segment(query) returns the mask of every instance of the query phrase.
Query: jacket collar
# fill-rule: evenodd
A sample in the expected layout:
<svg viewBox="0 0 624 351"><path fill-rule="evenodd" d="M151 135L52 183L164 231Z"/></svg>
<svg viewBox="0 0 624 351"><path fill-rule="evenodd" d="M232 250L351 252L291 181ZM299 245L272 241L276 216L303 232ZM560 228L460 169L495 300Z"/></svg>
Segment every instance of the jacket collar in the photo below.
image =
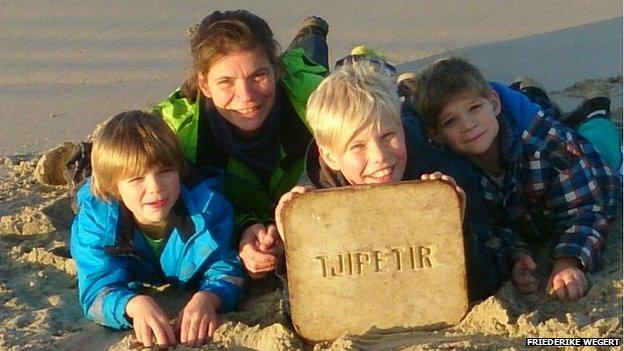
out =
<svg viewBox="0 0 624 351"><path fill-rule="evenodd" d="M188 240L196 231L195 225L184 202L180 196L174 206L170 212L167 221L167 226L165 232L165 237L168 238L173 230L177 228L179 230L180 236L183 242L187 242Z"/></svg>
<svg viewBox="0 0 624 351"><path fill-rule="evenodd" d="M120 201L119 205L117 226L115 234L115 245L106 247L106 251L113 255L119 255L142 256L135 248L133 240L134 234L137 227L131 211ZM183 242L187 242L190 237L196 232L194 224L181 196L180 196L170 212L167 221L167 226L164 232L164 243L166 243L174 229L178 229L179 235Z"/></svg>
<svg viewBox="0 0 624 351"><path fill-rule="evenodd" d="M520 139L515 136L515 130L510 120L504 112L496 116L499 124L499 134L498 142L501 153L502 160L505 167L514 162L520 155L522 151L521 143Z"/></svg>

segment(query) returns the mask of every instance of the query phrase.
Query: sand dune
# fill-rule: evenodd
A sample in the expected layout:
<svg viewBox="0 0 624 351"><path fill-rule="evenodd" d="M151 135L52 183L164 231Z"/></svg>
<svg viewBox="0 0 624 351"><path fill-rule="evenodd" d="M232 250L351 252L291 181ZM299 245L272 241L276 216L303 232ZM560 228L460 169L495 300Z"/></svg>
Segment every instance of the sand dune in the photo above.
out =
<svg viewBox="0 0 624 351"><path fill-rule="evenodd" d="M622 35L622 17L611 19L526 37L456 49L419 60L398 65L400 70L416 70L443 56L451 54L466 57L481 68L488 79L509 83L519 75L527 75L537 78L550 92L555 93L553 97L565 108L571 108L583 98L580 94L566 94L563 90L578 81L590 78L597 79L621 76L623 58ZM622 89L613 89L612 93L613 107L622 107Z"/></svg>
<svg viewBox="0 0 624 351"><path fill-rule="evenodd" d="M214 9L246 8L264 17L272 27L279 42L286 48L301 18L313 14L323 16L331 25L329 38L331 62L344 55L355 45L365 43L377 48L398 64L415 61L433 54L489 43L504 49L488 60L489 53L476 61L498 80L522 73L532 73L526 67L545 67L536 73L550 82L571 84L579 78L563 81L552 76L561 71L561 77L578 77L569 73L580 73L582 78L603 78L602 64L591 66L590 62L606 58L610 67L621 62L621 18L619 30L594 28L585 31L594 37L568 35L566 45L546 46L533 36L543 33L621 17L623 3L613 0L596 3L584 0L564 0L548 1L528 0L511 2L498 0L417 2L413 1L394 1L386 4L378 1L295 1L285 4L273 1L192 1L173 4L167 1L114 2L90 0L81 2L61 1L46 3L31 1L3 1L0 22L0 103L3 112L0 121L0 156L40 151L67 140L84 138L98 122L124 109L144 108L164 98L183 81L188 63L186 30ZM545 60L532 55L530 63L524 63L517 51L523 39L518 42L508 41L519 37L537 45ZM577 55L573 49L578 46L603 43L591 54ZM552 69L548 62L561 65ZM508 69L502 63L515 63Z"/></svg>

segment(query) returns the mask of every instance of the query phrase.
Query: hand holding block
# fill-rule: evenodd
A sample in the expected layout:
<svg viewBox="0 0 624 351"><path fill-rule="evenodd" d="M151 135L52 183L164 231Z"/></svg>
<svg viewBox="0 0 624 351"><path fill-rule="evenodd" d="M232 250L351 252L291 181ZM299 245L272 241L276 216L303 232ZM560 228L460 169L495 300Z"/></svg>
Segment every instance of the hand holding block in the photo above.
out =
<svg viewBox="0 0 624 351"><path fill-rule="evenodd" d="M315 191L295 197L284 211L285 248L292 321L298 333L308 340L317 341L336 339L345 333L362 333L374 326L383 329L398 327L410 328L421 327L430 329L458 323L468 310L468 302L463 233L460 213L462 205L454 188L443 180L414 181L383 185L347 187Z"/></svg>

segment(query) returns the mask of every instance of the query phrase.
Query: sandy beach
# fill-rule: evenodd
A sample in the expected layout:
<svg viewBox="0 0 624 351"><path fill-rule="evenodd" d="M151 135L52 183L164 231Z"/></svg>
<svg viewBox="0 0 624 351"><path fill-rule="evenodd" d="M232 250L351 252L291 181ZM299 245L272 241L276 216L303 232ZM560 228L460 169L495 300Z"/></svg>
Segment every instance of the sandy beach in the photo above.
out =
<svg viewBox="0 0 624 351"><path fill-rule="evenodd" d="M301 18L315 13L330 23L330 63L347 53L352 46L365 43L379 49L402 71L415 70L448 53L467 57L484 71L488 79L507 82L521 74L535 76L565 110L573 108L589 90L599 86L611 91L613 121L622 128L622 3L618 1L591 2L587 1L445 1L431 2L315 1L282 3L274 1L193 1L175 5L166 1L109 3L90 0L81 2L6 1L0 19L0 189L0 350L125 350L136 346L131 332L114 332L84 319L77 300L75 266L68 250L69 229L73 215L65 187L44 187L34 179L34 170L43 151L68 140L81 141L99 122L125 109L147 107L169 95L184 79L189 60L185 31L215 9L245 8L267 19L284 49ZM459 325L434 332L372 330L363 335L346 335L334 341L312 346L296 335L282 313L274 280L253 286L237 312L225 315L212 343L202 349L280 350L525 350L525 337L623 337L622 220L621 216L610 225L603 269L590 275L591 287L586 297L571 305L547 298L545 294L519 295L508 282L492 297L475 305ZM174 310L183 297L168 291L160 296ZM588 346L569 350L599 350Z"/></svg>

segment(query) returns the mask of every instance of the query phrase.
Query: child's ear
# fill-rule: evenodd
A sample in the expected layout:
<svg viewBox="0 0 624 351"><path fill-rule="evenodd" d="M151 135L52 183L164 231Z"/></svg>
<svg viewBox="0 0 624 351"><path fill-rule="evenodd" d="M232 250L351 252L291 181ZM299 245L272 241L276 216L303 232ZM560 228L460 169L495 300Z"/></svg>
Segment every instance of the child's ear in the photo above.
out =
<svg viewBox="0 0 624 351"><path fill-rule="evenodd" d="M210 98L211 98L211 94L209 89L207 75L201 72L197 72L197 77L198 87L205 97Z"/></svg>
<svg viewBox="0 0 624 351"><path fill-rule="evenodd" d="M340 169L337 159L334 152L333 152L327 148L319 146L318 145L319 154L322 160L334 171L339 171Z"/></svg>
<svg viewBox="0 0 624 351"><path fill-rule="evenodd" d="M488 99L491 103L493 107L496 116L498 116L501 112L502 107L501 106L500 98L498 94L495 90L492 90L489 94Z"/></svg>
<svg viewBox="0 0 624 351"><path fill-rule="evenodd" d="M439 145L444 145L445 141L441 134L438 130L437 128L427 127L426 128L426 132L430 139L435 143Z"/></svg>

